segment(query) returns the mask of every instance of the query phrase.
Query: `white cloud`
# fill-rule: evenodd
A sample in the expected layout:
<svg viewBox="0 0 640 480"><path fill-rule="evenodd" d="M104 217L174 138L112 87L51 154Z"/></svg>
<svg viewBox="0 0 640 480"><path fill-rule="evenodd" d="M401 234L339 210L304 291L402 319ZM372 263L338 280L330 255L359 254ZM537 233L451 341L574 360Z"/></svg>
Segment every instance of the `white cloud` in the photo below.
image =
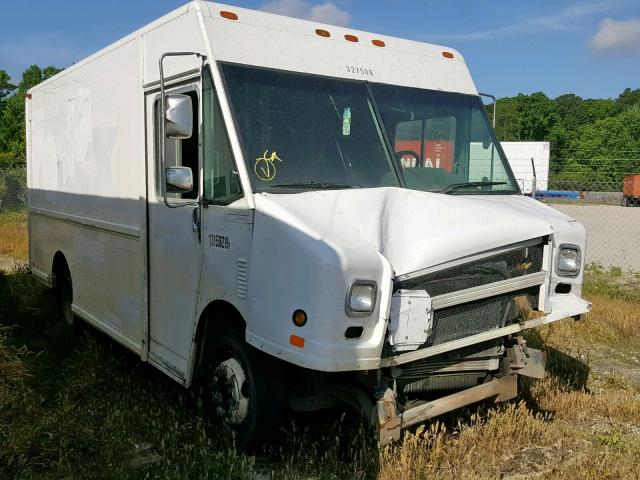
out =
<svg viewBox="0 0 640 480"><path fill-rule="evenodd" d="M591 40L590 44L593 50L597 52L602 52L607 50L616 49L640 53L640 18L619 21L614 19L606 18L599 25L598 30Z"/></svg>
<svg viewBox="0 0 640 480"><path fill-rule="evenodd" d="M341 26L345 26L349 24L351 20L350 14L346 11L340 8L334 3L330 1L326 1L320 4L313 4L307 0L273 0L261 6L261 10L277 14L301 18L318 22L331 24Z"/></svg>
<svg viewBox="0 0 640 480"><path fill-rule="evenodd" d="M553 14L541 16L535 16L522 19L505 26L497 28L457 34L451 34L430 36L434 39L474 41L504 38L527 34L557 31L578 31L584 29L580 21L584 18L622 8L630 4L630 0L611 0L589 3L577 3L569 6Z"/></svg>

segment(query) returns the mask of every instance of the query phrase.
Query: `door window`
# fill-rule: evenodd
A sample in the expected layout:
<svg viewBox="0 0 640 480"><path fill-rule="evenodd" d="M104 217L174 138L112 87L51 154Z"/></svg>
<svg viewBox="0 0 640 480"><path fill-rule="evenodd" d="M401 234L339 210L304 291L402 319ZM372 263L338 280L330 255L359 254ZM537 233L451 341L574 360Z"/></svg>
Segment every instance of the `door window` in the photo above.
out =
<svg viewBox="0 0 640 480"><path fill-rule="evenodd" d="M208 68L205 72L203 91L203 140L204 180L204 200L211 203L222 204L229 204L241 196L242 192L238 174L215 90L213 86Z"/></svg>
<svg viewBox="0 0 640 480"><path fill-rule="evenodd" d="M166 197L174 199L196 199L198 196L199 174L199 163L198 158L199 154L198 113L198 98L195 91L181 92L191 97L193 114L193 129L191 137L187 139L175 139L167 138L165 142L165 167L182 166L191 168L193 179L194 188L191 192L185 193L168 193ZM156 100L154 108L156 139L155 144L156 156L156 193L158 197L162 197L165 184L164 181L164 173L160 164L160 156L159 154L161 142L160 133L160 100Z"/></svg>

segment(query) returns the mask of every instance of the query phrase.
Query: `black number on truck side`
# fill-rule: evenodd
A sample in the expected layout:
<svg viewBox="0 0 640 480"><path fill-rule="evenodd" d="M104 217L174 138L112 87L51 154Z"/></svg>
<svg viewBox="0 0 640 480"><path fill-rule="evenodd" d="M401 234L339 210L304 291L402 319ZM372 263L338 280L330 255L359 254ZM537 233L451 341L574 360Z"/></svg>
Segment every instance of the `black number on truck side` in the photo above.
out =
<svg viewBox="0 0 640 480"><path fill-rule="evenodd" d="M215 234L209 234L210 243L210 247L213 247L225 249L230 249L230 240L228 236L219 235Z"/></svg>
<svg viewBox="0 0 640 480"><path fill-rule="evenodd" d="M346 68L347 72L357 74L371 76L373 76L373 70L369 68L352 66L347 65Z"/></svg>

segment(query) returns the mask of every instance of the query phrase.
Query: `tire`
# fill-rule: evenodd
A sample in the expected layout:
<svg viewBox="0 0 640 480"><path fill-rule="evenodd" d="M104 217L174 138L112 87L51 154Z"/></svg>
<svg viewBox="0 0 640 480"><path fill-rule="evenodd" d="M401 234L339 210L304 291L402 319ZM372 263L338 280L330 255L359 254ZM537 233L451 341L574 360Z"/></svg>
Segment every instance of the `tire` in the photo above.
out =
<svg viewBox="0 0 640 480"><path fill-rule="evenodd" d="M73 299L73 289L71 276L67 265L59 266L54 273L54 285L59 312L62 318L68 326L72 327L74 324L75 316L71 308Z"/></svg>
<svg viewBox="0 0 640 480"><path fill-rule="evenodd" d="M231 426L234 432L236 448L240 450L251 450L259 447L276 432L283 418L285 401L285 383L280 369L275 364L275 360L247 344L237 331L227 331L215 339L210 360L205 370L202 387L203 405L213 413L217 412L223 416L223 420Z"/></svg>

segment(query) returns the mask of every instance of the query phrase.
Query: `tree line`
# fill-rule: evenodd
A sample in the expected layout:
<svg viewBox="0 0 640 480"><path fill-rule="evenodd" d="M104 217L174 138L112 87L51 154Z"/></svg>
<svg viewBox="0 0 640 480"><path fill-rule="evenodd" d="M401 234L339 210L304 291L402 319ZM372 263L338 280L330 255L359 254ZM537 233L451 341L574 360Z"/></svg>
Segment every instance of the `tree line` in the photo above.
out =
<svg viewBox="0 0 640 480"><path fill-rule="evenodd" d="M640 173L640 89L626 88L616 99L585 99L573 94L565 94L553 99L541 92L498 99L496 106L496 132L500 141L549 141L551 145L550 171L552 178L559 180L582 180L619 181L625 173ZM492 116L493 106L489 105L487 109L488 115Z"/></svg>
<svg viewBox="0 0 640 480"><path fill-rule="evenodd" d="M549 141L551 145L551 173L554 178L612 180L619 181L624 173L640 173L640 89L626 88L616 99L585 99L573 94L567 94L551 99L541 92L497 99L496 131L500 141ZM25 70L19 83L14 85L6 71L0 69L0 169L23 166L25 162L25 143L24 98L30 88L62 70L53 66L43 68L33 65ZM493 106L487 105L488 116L492 116Z"/></svg>

